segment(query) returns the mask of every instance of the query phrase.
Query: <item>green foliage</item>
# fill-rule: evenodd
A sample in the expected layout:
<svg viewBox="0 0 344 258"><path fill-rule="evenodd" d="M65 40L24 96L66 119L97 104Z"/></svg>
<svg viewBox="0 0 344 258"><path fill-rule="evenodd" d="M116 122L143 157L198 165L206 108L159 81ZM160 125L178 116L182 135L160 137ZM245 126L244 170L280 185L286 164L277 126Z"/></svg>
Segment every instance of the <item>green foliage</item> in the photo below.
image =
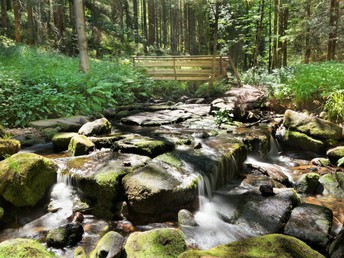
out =
<svg viewBox="0 0 344 258"><path fill-rule="evenodd" d="M329 119L332 121L337 122L339 123L344 122L344 90L337 90L330 94L327 98L324 106L324 110L327 114Z"/></svg>
<svg viewBox="0 0 344 258"><path fill-rule="evenodd" d="M81 114L88 114L97 113L116 104L128 104L146 100L151 94L153 89L151 80L147 79L142 72L135 71L128 60L120 61L104 61L92 60L90 74L78 73L78 59L63 56L59 54L46 52L38 49L21 46L15 46L3 40L0 47L0 123L7 127L25 126L29 122L34 120Z"/></svg>
<svg viewBox="0 0 344 258"><path fill-rule="evenodd" d="M219 124L230 124L233 120L233 113L230 111L226 109L221 109L219 110L214 112L215 120L216 123Z"/></svg>

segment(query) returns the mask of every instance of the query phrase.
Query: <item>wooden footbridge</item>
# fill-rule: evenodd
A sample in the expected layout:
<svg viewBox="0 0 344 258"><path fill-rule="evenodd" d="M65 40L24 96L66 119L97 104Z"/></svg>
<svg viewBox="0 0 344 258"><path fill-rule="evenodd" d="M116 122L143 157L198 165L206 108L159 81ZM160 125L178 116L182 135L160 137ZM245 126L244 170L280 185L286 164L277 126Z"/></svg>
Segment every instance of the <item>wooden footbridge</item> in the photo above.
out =
<svg viewBox="0 0 344 258"><path fill-rule="evenodd" d="M222 77L227 77L227 69L230 62L232 68L237 77L237 71L230 57L228 56L135 56L133 59L134 66L136 67L145 69L148 75L154 80L168 80L199 81L212 81L217 78Z"/></svg>

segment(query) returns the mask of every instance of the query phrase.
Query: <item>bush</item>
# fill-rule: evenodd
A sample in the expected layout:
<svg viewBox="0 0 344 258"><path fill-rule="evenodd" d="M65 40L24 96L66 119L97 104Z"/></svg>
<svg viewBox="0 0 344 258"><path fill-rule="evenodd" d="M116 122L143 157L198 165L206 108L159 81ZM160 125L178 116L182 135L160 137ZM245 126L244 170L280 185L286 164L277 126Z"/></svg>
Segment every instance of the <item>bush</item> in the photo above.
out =
<svg viewBox="0 0 344 258"><path fill-rule="evenodd" d="M344 122L344 90L337 90L328 96L324 106L324 111L327 113L328 117L331 121L340 123Z"/></svg>

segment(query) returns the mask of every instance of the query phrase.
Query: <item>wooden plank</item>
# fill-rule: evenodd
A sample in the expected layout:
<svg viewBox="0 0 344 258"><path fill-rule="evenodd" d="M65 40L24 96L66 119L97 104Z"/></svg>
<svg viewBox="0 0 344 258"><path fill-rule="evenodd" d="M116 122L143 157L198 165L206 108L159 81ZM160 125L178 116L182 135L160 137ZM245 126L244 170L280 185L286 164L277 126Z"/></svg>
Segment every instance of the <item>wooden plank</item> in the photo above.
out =
<svg viewBox="0 0 344 258"><path fill-rule="evenodd" d="M177 78L173 77L151 77L152 80L172 80L189 81L208 81L209 79L209 77L192 77L185 76L181 77L175 77Z"/></svg>
<svg viewBox="0 0 344 258"><path fill-rule="evenodd" d="M176 72L173 71L175 70L169 69L162 69L164 70L157 69L151 70L153 69L149 69L145 71L148 72L146 73L152 75L167 74L175 74L173 73L180 74L211 74L211 70L207 69L201 70L193 70L189 69L185 70L176 69ZM217 72L220 73L220 71L218 68Z"/></svg>

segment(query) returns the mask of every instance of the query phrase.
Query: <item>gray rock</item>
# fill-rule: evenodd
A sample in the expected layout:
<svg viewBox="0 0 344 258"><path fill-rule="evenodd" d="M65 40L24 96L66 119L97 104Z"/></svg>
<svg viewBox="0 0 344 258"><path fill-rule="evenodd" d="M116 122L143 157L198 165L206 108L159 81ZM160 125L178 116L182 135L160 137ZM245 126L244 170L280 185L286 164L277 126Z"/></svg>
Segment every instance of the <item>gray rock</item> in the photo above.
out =
<svg viewBox="0 0 344 258"><path fill-rule="evenodd" d="M337 165L339 159L344 158L344 146L338 146L338 147L331 149L326 152L326 154L328 158L333 165Z"/></svg>
<svg viewBox="0 0 344 258"><path fill-rule="evenodd" d="M84 231L82 225L79 223L70 223L68 224L63 226L59 228L50 230L47 235L46 240L47 244L49 247L62 248L68 246L72 246L76 245L79 241L81 241Z"/></svg>
<svg viewBox="0 0 344 258"><path fill-rule="evenodd" d="M74 117L70 117L54 119L40 120L32 122L29 123L29 126L36 128L41 131L42 130L46 128L55 128L60 127L61 131L66 132L70 131L73 132L77 132L82 125L89 121L89 117L83 116L72 116Z"/></svg>
<svg viewBox="0 0 344 258"><path fill-rule="evenodd" d="M325 207L320 206L311 204L304 203L295 208L292 212L291 216L284 229L284 234L290 235L302 240L317 249L324 250L330 241L329 237L332 224L333 215L331 210Z"/></svg>
<svg viewBox="0 0 344 258"><path fill-rule="evenodd" d="M78 133L81 135L90 136L97 135L101 135L110 134L111 132L112 126L110 122L105 118L101 118L85 124L79 129Z"/></svg>
<svg viewBox="0 0 344 258"><path fill-rule="evenodd" d="M54 145L54 150L58 152L58 151L62 151L67 150L70 142L73 137L77 135L77 133L73 132L62 132L64 133L59 133L54 135L52 139L53 147Z"/></svg>
<svg viewBox="0 0 344 258"><path fill-rule="evenodd" d="M332 242L329 247L329 254L331 258L340 258L344 257L344 229L342 229L340 233L335 238Z"/></svg>
<svg viewBox="0 0 344 258"><path fill-rule="evenodd" d="M95 147L95 146L86 136L82 135L77 135L73 137L72 137L68 146L68 150L73 156L77 156L89 154L90 152L94 151Z"/></svg>
<svg viewBox="0 0 344 258"><path fill-rule="evenodd" d="M194 217L192 213L189 211L185 209L183 209L178 212L178 223L179 227L193 227L198 226L197 222L196 222Z"/></svg>
<svg viewBox="0 0 344 258"><path fill-rule="evenodd" d="M328 195L340 198L344 198L344 173L342 172L337 172L333 173L329 173L320 177L319 181L321 185L320 189L323 190L320 192L324 195Z"/></svg>
<svg viewBox="0 0 344 258"><path fill-rule="evenodd" d="M90 258L100 258L104 257L111 258L120 258L121 256L122 248L123 250L125 240L123 236L116 232L112 231L111 231L107 233L98 241L98 242L95 248L90 254Z"/></svg>

